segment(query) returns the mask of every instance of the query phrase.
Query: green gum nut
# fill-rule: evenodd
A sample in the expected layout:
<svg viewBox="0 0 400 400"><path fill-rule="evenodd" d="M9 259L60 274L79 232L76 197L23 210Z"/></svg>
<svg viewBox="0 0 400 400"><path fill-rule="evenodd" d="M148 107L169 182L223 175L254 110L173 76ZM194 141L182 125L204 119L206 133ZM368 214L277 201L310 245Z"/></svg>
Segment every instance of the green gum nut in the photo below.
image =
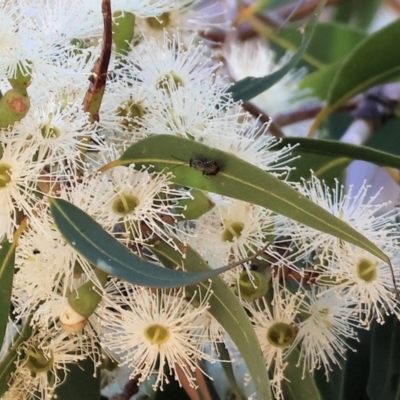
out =
<svg viewBox="0 0 400 400"><path fill-rule="evenodd" d="M29 110L30 106L30 101L26 90L10 89L3 96L0 100L0 128L6 128L11 125L25 117Z"/></svg>
<svg viewBox="0 0 400 400"><path fill-rule="evenodd" d="M271 346L278 348L283 349L290 347L296 338L298 330L294 325L283 322L276 322L267 330L266 336L267 340Z"/></svg>
<svg viewBox="0 0 400 400"><path fill-rule="evenodd" d="M240 275L237 283L235 289L236 294L241 296L241 298L247 301L253 301L260 298L265 296L268 291L271 278L271 273L265 273L263 274L255 271L251 271L243 270Z"/></svg>
<svg viewBox="0 0 400 400"><path fill-rule="evenodd" d="M129 51L129 44L132 42L134 34L135 15L129 12L119 11L113 12L113 22L112 26L113 36L113 41L115 45L115 50L118 55L126 55Z"/></svg>
<svg viewBox="0 0 400 400"><path fill-rule="evenodd" d="M103 297L99 293L98 294L99 290L94 282L88 281L72 292L68 297L68 302L70 306L74 311L82 316L82 317L89 318L93 313ZM107 273L100 270L95 270L95 273L101 285L104 286L107 280Z"/></svg>
<svg viewBox="0 0 400 400"><path fill-rule="evenodd" d="M32 346L27 349L26 354L26 358L24 366L29 369L33 373L41 373L50 371L54 363L54 357L51 355L50 357L45 355L41 349Z"/></svg>
<svg viewBox="0 0 400 400"><path fill-rule="evenodd" d="M200 217L204 214L212 209L215 205L203 191L197 189L193 189L189 192L194 199L188 199L180 200L178 204L180 207L175 209L176 214L182 214L183 216L176 217L178 221L187 220L192 220L196 219Z"/></svg>

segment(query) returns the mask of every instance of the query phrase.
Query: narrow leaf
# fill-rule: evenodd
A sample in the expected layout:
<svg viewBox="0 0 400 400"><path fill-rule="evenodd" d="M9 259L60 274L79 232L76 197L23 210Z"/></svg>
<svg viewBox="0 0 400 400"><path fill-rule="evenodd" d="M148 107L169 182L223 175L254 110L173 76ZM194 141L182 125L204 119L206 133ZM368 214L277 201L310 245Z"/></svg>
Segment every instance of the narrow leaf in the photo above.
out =
<svg viewBox="0 0 400 400"><path fill-rule="evenodd" d="M161 288L169 288L187 286L212 277L231 268L232 265L205 272L196 273L165 269L138 257L104 230L101 226L82 210L70 203L62 199L49 198L52 216L57 227L68 243L91 263L107 273L137 285Z"/></svg>
<svg viewBox="0 0 400 400"><path fill-rule="evenodd" d="M11 300L13 278L14 274L15 253L16 247L16 241L12 242L5 241L1 243L0 254L0 348L3 342L9 316Z"/></svg>
<svg viewBox="0 0 400 400"><path fill-rule="evenodd" d="M344 177L346 169L351 163L353 160L345 157L334 157L309 153L308 153L306 157L301 157L293 161L292 166L296 168L291 171L289 176L291 181L296 182L301 182L304 180L308 181L314 176L318 177L318 179L323 180L326 185L332 188L336 187L336 182L344 182ZM299 152L293 152L293 155L300 154L306 154Z"/></svg>
<svg viewBox="0 0 400 400"><path fill-rule="evenodd" d="M382 6L382 0L364 0L362 7L358 6L361 5L358 3L355 8L357 12L354 18L355 25L362 29L367 29L376 17L379 10Z"/></svg>
<svg viewBox="0 0 400 400"><path fill-rule="evenodd" d="M218 358L222 361L221 365L227 379L230 385L231 392L235 395L237 399L240 399L243 395L236 381L235 375L233 369L232 360L228 351L224 343L217 343Z"/></svg>
<svg viewBox="0 0 400 400"><path fill-rule="evenodd" d="M341 63L339 62L335 62L324 67L309 74L300 82L299 87L300 89L304 89L308 88L312 90L313 94L322 100L326 99L329 93L330 87L333 80Z"/></svg>
<svg viewBox="0 0 400 400"><path fill-rule="evenodd" d="M398 400L398 395L400 388L399 375L400 377L400 324L398 320L395 316L389 316L383 325L374 322L371 334L370 368L368 378L367 392L370 398L376 400Z"/></svg>
<svg viewBox="0 0 400 400"><path fill-rule="evenodd" d="M291 145L300 144L292 152L297 155L304 155L313 154L330 156L336 158L345 158L361 160L370 162L380 166L392 167L400 170L400 157L389 153L364 146L359 146L338 141L317 139L303 138L285 138L278 144L277 148L282 148L287 145Z"/></svg>
<svg viewBox="0 0 400 400"><path fill-rule="evenodd" d="M227 196L259 205L313 228L336 237L366 250L386 262L389 261L386 255L370 241L343 221L337 218L311 201L294 189L274 176L240 159L233 155L184 138L167 135L156 135L137 142L126 150L119 160L113 164L124 165L135 164L139 169L143 165L152 166L155 171L164 171L168 169L174 173L173 181L184 186L192 187ZM189 159L205 159L214 161L219 165L220 171L214 176L207 176L188 165ZM186 164L179 160L187 160Z"/></svg>
<svg viewBox="0 0 400 400"><path fill-rule="evenodd" d="M303 368L296 366L299 358L299 349L294 349L287 359L288 365L284 371L285 380L282 381L283 392L285 400L322 400L321 396L314 379L310 372L306 371L303 374Z"/></svg>
<svg viewBox="0 0 400 400"><path fill-rule="evenodd" d="M95 368L93 360L88 358L76 364L67 364L67 370L59 370L59 379L63 382L56 390L54 398L58 400L100 400L100 371Z"/></svg>
<svg viewBox="0 0 400 400"><path fill-rule="evenodd" d="M32 333L32 329L30 325L30 318L28 318L14 342L14 343L8 351L5 356L0 363L0 398L4 395L9 388L8 384L11 374L15 371L16 367L15 363L17 359L18 355L18 349L21 344L25 341L29 339Z"/></svg>
<svg viewBox="0 0 400 400"><path fill-rule="evenodd" d="M328 104L317 116L310 130L310 134L314 132L322 121L336 109L357 94L362 92L378 84L388 82L400 75L400 53L398 50L398 39L400 36L400 19L396 21L371 35L361 42L347 57L338 71L333 81L327 100Z"/></svg>
<svg viewBox="0 0 400 400"><path fill-rule="evenodd" d="M245 102L250 100L271 87L288 73L292 69L293 69L300 60L302 56L309 44L313 34L320 14L327 0L321 0L319 5L315 12L305 27L304 36L301 44L298 50L286 64L281 68L273 73L264 77L247 77L235 83L231 88L232 97L236 101L241 100Z"/></svg>
<svg viewBox="0 0 400 400"><path fill-rule="evenodd" d="M209 301L210 309L208 310L227 332L237 347L252 377L259 399L270 400L271 396L270 386L265 362L258 341L251 323L248 317L238 299L226 284L220 277L215 277L211 285L212 294ZM170 246L164 242L158 242L150 250L164 263L168 266L184 264L185 269L195 272L206 271L210 271L210 267L192 248L188 247L184 258ZM208 283L200 283L200 287L204 294L210 287ZM196 288L187 288L193 293Z"/></svg>
<svg viewBox="0 0 400 400"><path fill-rule="evenodd" d="M348 350L346 354L346 360L343 364L344 375L342 375L341 384L337 399L339 400L360 399L378 400L369 397L366 390L369 377L370 361L370 344L371 332L364 330L358 330L359 342L357 343L352 342L351 346L354 351Z"/></svg>

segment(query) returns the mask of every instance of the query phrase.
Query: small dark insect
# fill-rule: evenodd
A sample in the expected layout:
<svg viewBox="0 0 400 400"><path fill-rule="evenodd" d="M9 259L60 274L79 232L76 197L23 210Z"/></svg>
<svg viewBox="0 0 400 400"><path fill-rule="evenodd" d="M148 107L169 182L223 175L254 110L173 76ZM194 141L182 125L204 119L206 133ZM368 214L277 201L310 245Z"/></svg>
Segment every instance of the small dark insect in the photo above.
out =
<svg viewBox="0 0 400 400"><path fill-rule="evenodd" d="M220 170L220 166L219 165L216 161L204 159L195 159L191 158L189 161L189 166L203 173L203 175L209 176L213 176L217 174Z"/></svg>

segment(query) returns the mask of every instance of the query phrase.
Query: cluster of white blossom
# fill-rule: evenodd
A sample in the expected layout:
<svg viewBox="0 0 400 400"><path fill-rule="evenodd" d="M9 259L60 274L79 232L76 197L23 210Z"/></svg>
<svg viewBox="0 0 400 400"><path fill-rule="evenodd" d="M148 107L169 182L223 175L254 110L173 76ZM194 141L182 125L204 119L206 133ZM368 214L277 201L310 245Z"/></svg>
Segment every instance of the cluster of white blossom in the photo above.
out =
<svg viewBox="0 0 400 400"><path fill-rule="evenodd" d="M83 106L93 68L102 51L103 19L100 1L86 0L0 0L0 87L4 96L0 101L0 237L2 241L18 240L12 296L12 315L0 357L0 364L23 323L30 320L32 336L18 348L18 360L3 399L51 399L68 365L89 357L99 366L107 356L141 382L151 379L155 390L169 382L163 366L167 365L178 382L196 386L195 370L208 374L199 362L219 360L206 347L226 339L224 330L208 312L211 293L188 295L184 289L161 290L136 286L100 272L70 246L56 228L49 209L48 195L65 199L83 210L130 250L143 257L149 254L148 240L156 237L168 242L179 241L194 248L214 268L244 259L270 242L262 257L222 276L234 289L253 323L277 397L281 397L287 357L296 346L300 350L299 364L304 372L322 368L328 372L349 350L348 339L357 339L357 328L368 328L373 319L382 322L386 314L400 315L390 267L365 251L276 214L257 205L206 193L209 210L195 220L186 220L183 204L193 200L193 192L170 181L173 170L162 174L140 165L120 166L98 174L99 168L119 157L131 144L150 136L168 134L191 139L232 154L287 181L290 177L290 148L277 150L267 127L227 96L230 84L212 50L199 36L223 10L202 6L199 1L177 0L111 0L115 31L121 17L135 15L129 28L134 32L126 52L119 53L113 48L104 96L96 122ZM366 236L390 257L395 267L399 256L399 227L393 211L379 216L379 209L368 196L367 186L357 193L344 193L339 185L332 191L314 177L311 182L290 183L306 196ZM250 65L253 56L272 69L246 74L267 74L277 68L272 51L257 41L252 48L231 45L221 51L234 79L240 79L247 65L240 66L241 57ZM284 109L296 94L297 75L271 88L270 101L259 95L260 108L273 115ZM22 119L10 124L1 121L6 94L16 90L22 97L22 105L30 109ZM70 301L86 283L97 288L99 305L87 315L80 314ZM29 221L23 230L21 221Z"/></svg>

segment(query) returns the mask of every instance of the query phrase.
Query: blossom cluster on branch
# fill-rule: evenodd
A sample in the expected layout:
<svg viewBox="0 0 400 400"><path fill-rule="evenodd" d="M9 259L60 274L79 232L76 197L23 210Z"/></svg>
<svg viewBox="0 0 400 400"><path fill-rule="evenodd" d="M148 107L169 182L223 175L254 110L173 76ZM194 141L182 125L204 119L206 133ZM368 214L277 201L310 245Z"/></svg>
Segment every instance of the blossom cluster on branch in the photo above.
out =
<svg viewBox="0 0 400 400"><path fill-rule="evenodd" d="M102 102L95 116L84 106L94 67L104 48L103 17L100 2L89 0L18 0L0 1L0 148L0 237L3 243L17 241L10 318L0 356L0 365L12 347L24 323L28 322L33 333L18 347L14 370L8 378L8 390L1 399L52 399L70 365L90 357L103 375L116 376L103 368L106 357L129 370L129 377L140 382L151 380L154 391L168 384L167 366L178 383L196 387L196 370L213 378L202 362L217 363L219 355L208 349L228 340L228 334L209 311L213 290L161 289L142 287L101 272L66 241L54 222L48 198L65 199L91 216L102 228L139 257L164 266L151 247L157 239L169 244L185 259L185 246L190 246L213 268L240 261L265 248L257 258L221 275L226 285L232 289L252 323L270 375L275 396L281 398L288 356L298 348L298 367L305 373L321 368L327 373L352 349L349 339L357 340L357 329L368 329L372 321L383 322L386 315L400 315L395 285L400 273L380 259L362 249L255 204L175 184L173 177L189 165L197 170L199 178L212 182L220 166L204 159L178 159L174 167L160 172L140 163L104 169L133 144L155 135L174 135L229 153L283 180L300 193L365 236L391 259L393 267L399 264L399 226L395 211L385 211L373 201L375 196L365 184L357 193L345 192L339 182L332 190L314 176L308 183L291 181L291 147L280 148L265 124L244 110L241 104L228 95L232 79L267 74L279 68L272 51L260 40L217 48L202 40L199 33L221 22L225 10L186 0L115 0L111 1L113 38L123 37L122 44L114 40ZM296 88L298 79L305 71L297 71L254 100L269 116L307 100L308 93ZM248 72L258 58L262 71Z"/></svg>

